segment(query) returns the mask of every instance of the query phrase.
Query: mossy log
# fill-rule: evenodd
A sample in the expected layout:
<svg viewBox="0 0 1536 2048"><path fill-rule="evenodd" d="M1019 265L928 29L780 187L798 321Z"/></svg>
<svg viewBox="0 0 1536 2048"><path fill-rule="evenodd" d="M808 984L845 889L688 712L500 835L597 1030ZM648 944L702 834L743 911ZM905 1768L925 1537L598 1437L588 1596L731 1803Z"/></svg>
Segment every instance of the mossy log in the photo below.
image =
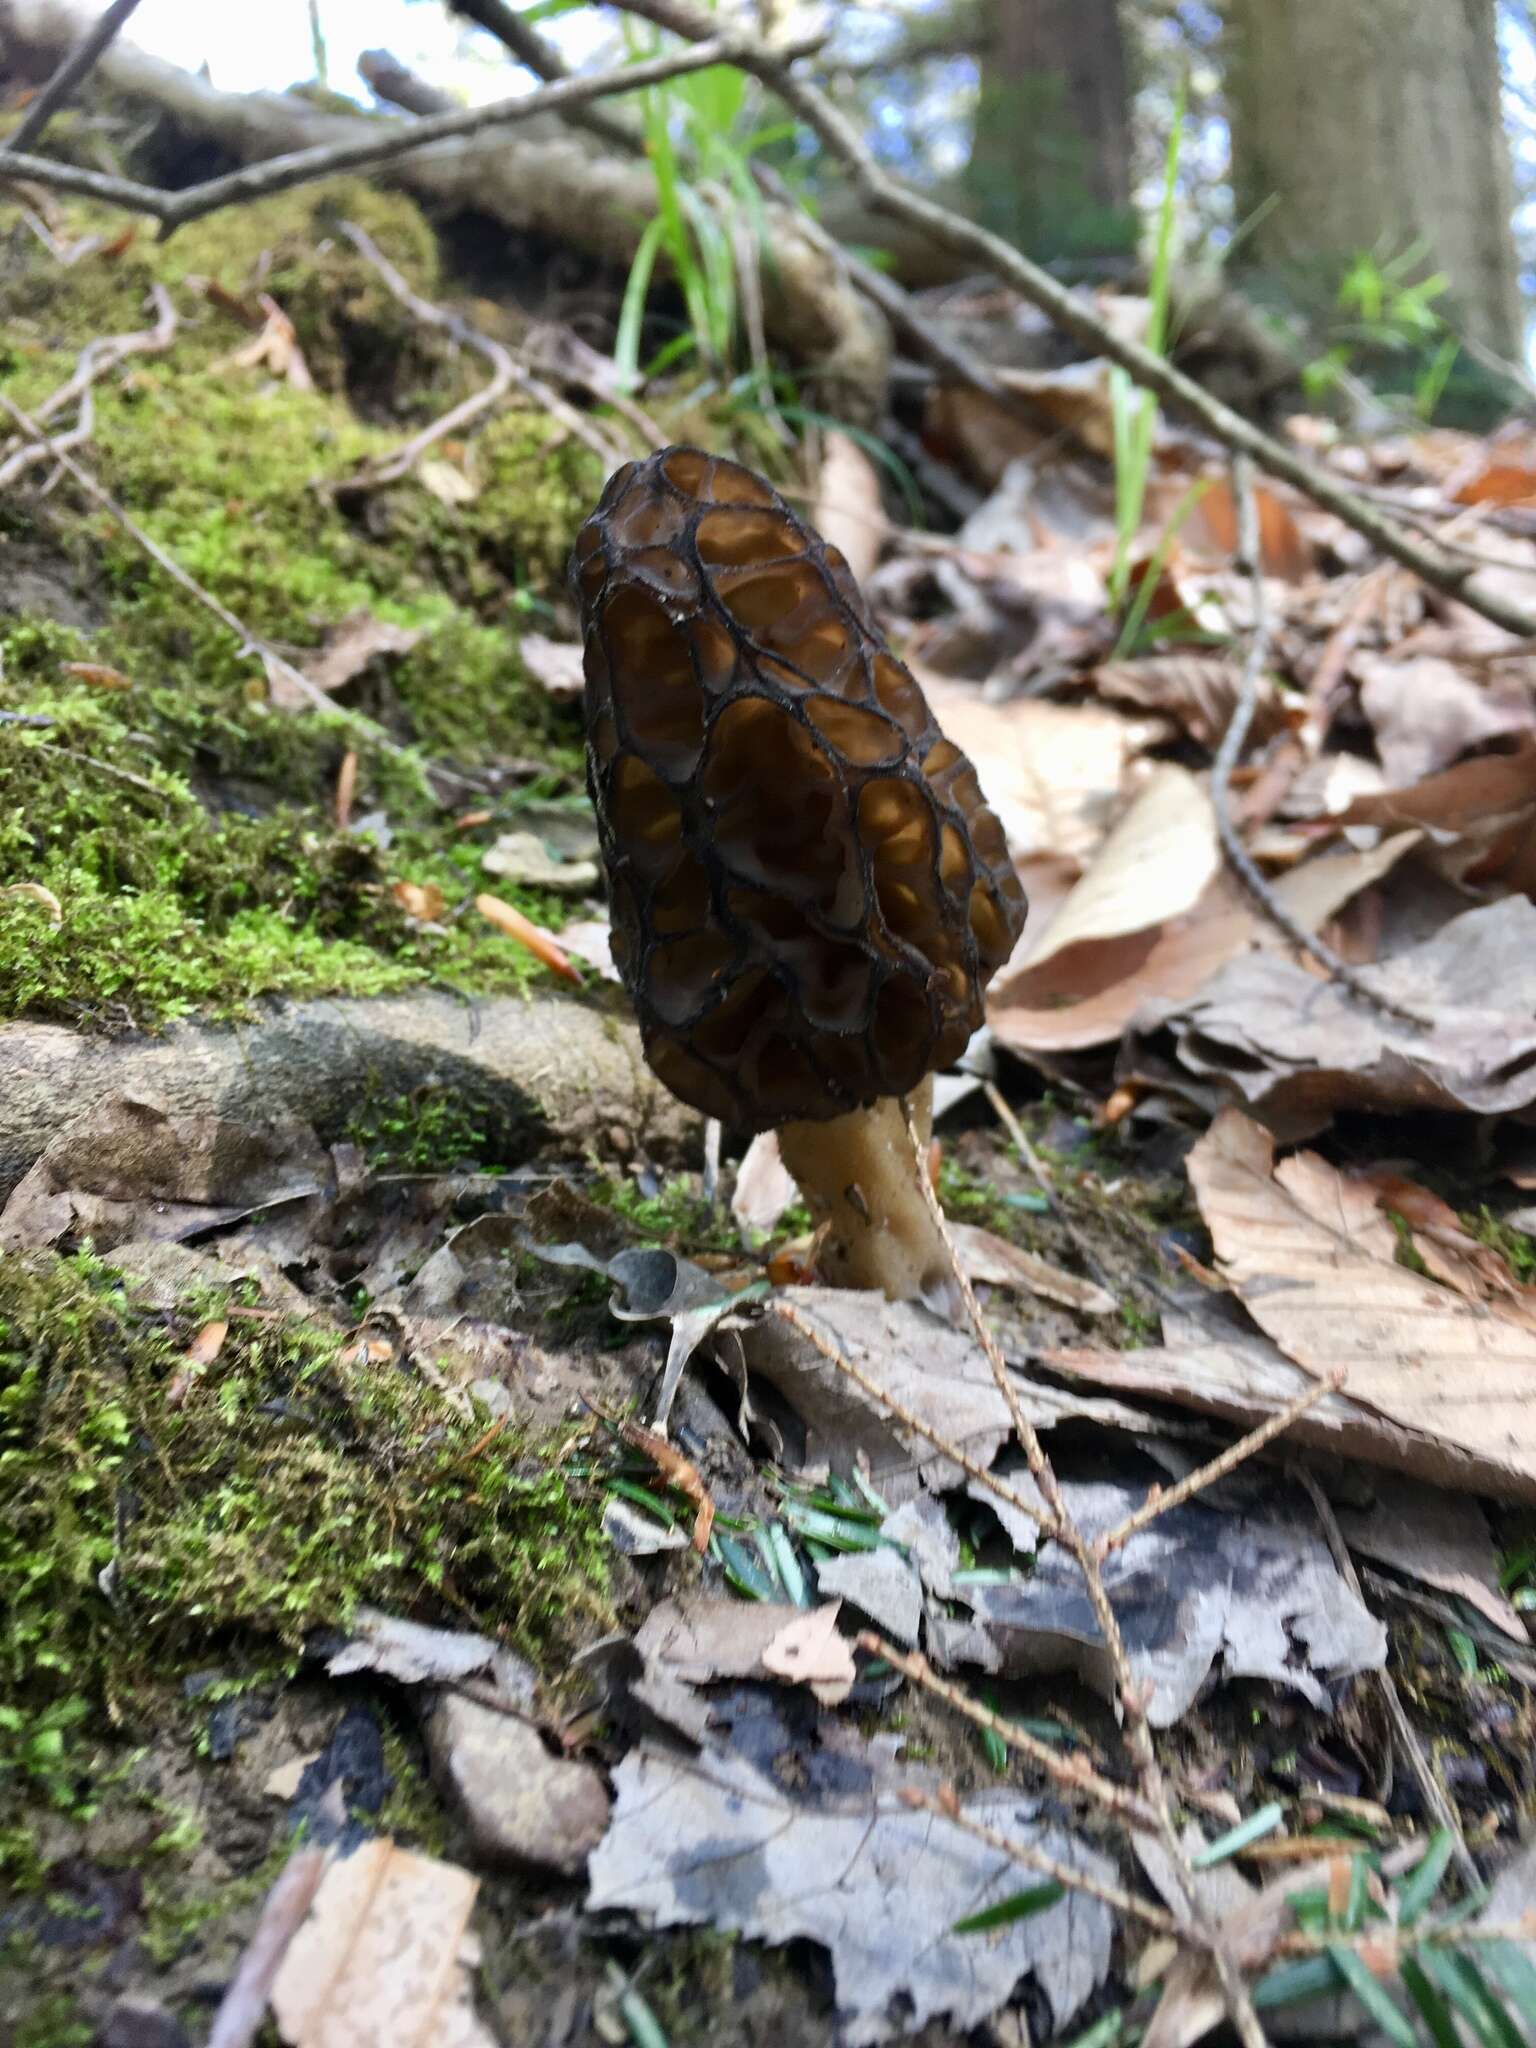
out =
<svg viewBox="0 0 1536 2048"><path fill-rule="evenodd" d="M157 1036L91 1037L54 1024L22 1022L0 1026L0 1197L12 1188L50 1141L102 1100L123 1095L156 1100L174 1114L218 1114L236 1121L295 1116L308 1120L327 1141L340 1136L351 1115L370 1104L455 1092L494 1123L503 1158L555 1155L678 1160L699 1143L700 1120L669 1096L645 1067L635 1027L560 996L500 997L470 1004L446 994L426 992L376 1000L334 999L264 1006L249 1023L220 1027L183 1020Z"/></svg>
<svg viewBox="0 0 1536 2048"><path fill-rule="evenodd" d="M654 180L644 159L613 156L547 117L381 165L377 175L436 208L481 213L514 230L568 243L617 266L628 267L657 208ZM770 343L806 366L820 403L853 419L872 420L883 406L890 340L883 318L859 295L834 255L804 234L794 208L764 202L765 236L772 258L763 268L764 314ZM204 79L144 53L124 37L107 50L95 69L94 82L121 97L157 108L181 137L221 147L243 163L378 132L381 121L319 108L292 94L221 92ZM65 0L0 0L0 45L14 69L44 78L81 33L85 13Z"/></svg>

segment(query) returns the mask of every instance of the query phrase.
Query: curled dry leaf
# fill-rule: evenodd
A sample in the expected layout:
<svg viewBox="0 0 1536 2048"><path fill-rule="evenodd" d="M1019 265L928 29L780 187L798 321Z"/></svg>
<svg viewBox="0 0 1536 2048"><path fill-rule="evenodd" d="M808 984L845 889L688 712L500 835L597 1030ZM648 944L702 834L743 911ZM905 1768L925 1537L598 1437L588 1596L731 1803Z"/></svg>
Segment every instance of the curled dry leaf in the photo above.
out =
<svg viewBox="0 0 1536 2048"><path fill-rule="evenodd" d="M1536 1499L1536 1331L1472 1309L1451 1290L1397 1263L1397 1236L1368 1184L1349 1180L1315 1153L1299 1153L1276 1165L1271 1134L1236 1110L1224 1110L1189 1157L1189 1176L1223 1271L1257 1322L1301 1367L1318 1376L1345 1367L1345 1393L1397 1422L1471 1452L1501 1473L1501 1491L1511 1498Z"/></svg>
<svg viewBox="0 0 1536 2048"><path fill-rule="evenodd" d="M809 522L829 544L841 550L857 585L864 586L878 564L887 525L882 506L879 478L868 455L848 433L834 429L826 434L816 498Z"/></svg>
<svg viewBox="0 0 1536 2048"><path fill-rule="evenodd" d="M1166 714L1199 744L1215 748L1230 722L1242 680L1241 664L1226 655L1178 653L1101 664L1092 672L1092 685L1101 696L1148 711ZM1290 722L1285 699L1271 678L1264 678L1259 689L1252 730L1256 743L1270 739Z"/></svg>
<svg viewBox="0 0 1536 2048"><path fill-rule="evenodd" d="M1517 1281L1504 1257L1466 1230L1456 1212L1438 1196L1402 1175L1383 1168L1359 1177L1375 1190L1380 1207L1406 1224L1416 1250L1431 1274L1470 1301L1487 1304L1492 1312L1536 1331L1536 1288Z"/></svg>
<svg viewBox="0 0 1536 2048"><path fill-rule="evenodd" d="M1018 1247L988 1229L951 1221L947 1226L969 1279L1036 1295L1086 1315L1112 1314L1118 1306L1113 1296L1093 1281L1069 1272Z"/></svg>
<svg viewBox="0 0 1536 2048"><path fill-rule="evenodd" d="M1191 999L1228 963L1253 946L1280 947L1286 943L1228 875L1218 874L1191 909L1153 929L1071 946L1042 964L1005 969L988 991L987 1018L999 1042L1022 1053L1075 1049L1118 1039L1145 1003L1179 1004ZM1307 931L1317 931L1351 899L1385 875L1421 838L1413 831L1396 834L1367 853L1350 852L1305 863L1274 882L1276 897Z"/></svg>
<svg viewBox="0 0 1536 2048"><path fill-rule="evenodd" d="M1371 825L1393 830L1416 825L1432 835L1435 865L1451 879L1474 887L1497 882L1503 889L1536 892L1536 735L1524 734L1512 752L1483 755L1458 764L1409 787L1358 797L1327 820L1338 826Z"/></svg>
<svg viewBox="0 0 1536 2048"><path fill-rule="evenodd" d="M132 679L116 668L103 664L87 662L66 662L61 665L63 673L73 678L87 683L94 687L117 692L131 691L134 686Z"/></svg>
<svg viewBox="0 0 1536 2048"><path fill-rule="evenodd" d="M418 922L435 922L443 916L446 905L442 889L436 884L419 884L404 880L399 880L391 885L391 895L396 904L407 917Z"/></svg>
<svg viewBox="0 0 1536 2048"><path fill-rule="evenodd" d="M10 899L34 902L46 913L50 923L57 927L62 924L64 915L62 906L57 896L42 884L24 882L8 885L0 889L0 900Z"/></svg>
<svg viewBox="0 0 1536 2048"><path fill-rule="evenodd" d="M1505 691L1482 684L1444 658L1424 653L1404 660L1357 654L1351 666L1360 683L1360 704L1372 729L1381 765L1391 786L1402 789L1447 769L1472 747L1536 728L1536 705L1524 689Z"/></svg>
<svg viewBox="0 0 1536 2048"><path fill-rule="evenodd" d="M696 1504L697 1510L692 1536L693 1548L702 1555L708 1546L715 1515L714 1503L695 1465L664 1437L645 1429L627 1418L616 1423L623 1440L646 1455L667 1483L675 1487Z"/></svg>

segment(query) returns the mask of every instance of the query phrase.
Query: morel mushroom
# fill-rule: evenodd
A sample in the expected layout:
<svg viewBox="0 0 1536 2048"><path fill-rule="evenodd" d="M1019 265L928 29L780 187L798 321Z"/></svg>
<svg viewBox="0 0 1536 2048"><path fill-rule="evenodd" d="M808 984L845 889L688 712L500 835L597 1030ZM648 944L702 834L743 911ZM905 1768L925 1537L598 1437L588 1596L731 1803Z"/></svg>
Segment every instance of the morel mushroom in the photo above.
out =
<svg viewBox="0 0 1536 2048"><path fill-rule="evenodd" d="M908 1097L926 1133L933 1072L958 1058L981 1019L983 989L1018 941L1027 908L998 820L982 799L973 766L939 731L915 678L880 640L842 555L796 517L770 485L742 465L676 446L618 470L578 537L571 571L583 618L589 780L610 888L613 955L638 1014L648 1063L677 1097L732 1127L778 1130L782 1153L825 1237L820 1270L834 1283L881 1288L891 1298L948 1297L948 1261L919 1183L901 1100Z"/></svg>

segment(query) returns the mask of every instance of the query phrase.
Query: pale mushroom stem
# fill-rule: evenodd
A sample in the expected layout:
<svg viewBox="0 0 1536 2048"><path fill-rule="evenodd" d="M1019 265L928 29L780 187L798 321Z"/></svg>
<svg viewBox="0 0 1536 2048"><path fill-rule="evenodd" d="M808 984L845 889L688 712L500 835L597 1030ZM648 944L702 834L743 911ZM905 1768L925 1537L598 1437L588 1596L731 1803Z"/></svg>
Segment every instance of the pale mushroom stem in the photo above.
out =
<svg viewBox="0 0 1536 2048"><path fill-rule="evenodd" d="M881 1290L890 1300L921 1300L943 1313L949 1310L954 1292L950 1255L923 1193L902 1099L890 1097L835 1119L785 1124L778 1133L781 1158L799 1186L816 1226L828 1226L817 1264L824 1278L832 1285ZM932 1126L932 1079L930 1075L908 1099L926 1150Z"/></svg>

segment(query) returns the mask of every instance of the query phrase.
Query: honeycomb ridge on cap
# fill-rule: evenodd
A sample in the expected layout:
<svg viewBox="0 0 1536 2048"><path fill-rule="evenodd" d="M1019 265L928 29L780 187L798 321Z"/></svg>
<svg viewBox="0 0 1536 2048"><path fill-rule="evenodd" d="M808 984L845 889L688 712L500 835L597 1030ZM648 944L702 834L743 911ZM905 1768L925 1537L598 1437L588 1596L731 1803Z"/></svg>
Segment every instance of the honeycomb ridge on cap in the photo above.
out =
<svg viewBox="0 0 1536 2048"><path fill-rule="evenodd" d="M577 539L570 572L582 613L589 783L610 884L613 956L635 1007L649 1064L676 1096L708 1115L755 1130L836 1116L883 1096L904 1094L959 1055L981 1019L983 990L1022 932L1027 905L1001 829L964 754L943 737L915 679L876 633L843 555L802 522L765 480L739 464L675 446L617 470Z"/></svg>

